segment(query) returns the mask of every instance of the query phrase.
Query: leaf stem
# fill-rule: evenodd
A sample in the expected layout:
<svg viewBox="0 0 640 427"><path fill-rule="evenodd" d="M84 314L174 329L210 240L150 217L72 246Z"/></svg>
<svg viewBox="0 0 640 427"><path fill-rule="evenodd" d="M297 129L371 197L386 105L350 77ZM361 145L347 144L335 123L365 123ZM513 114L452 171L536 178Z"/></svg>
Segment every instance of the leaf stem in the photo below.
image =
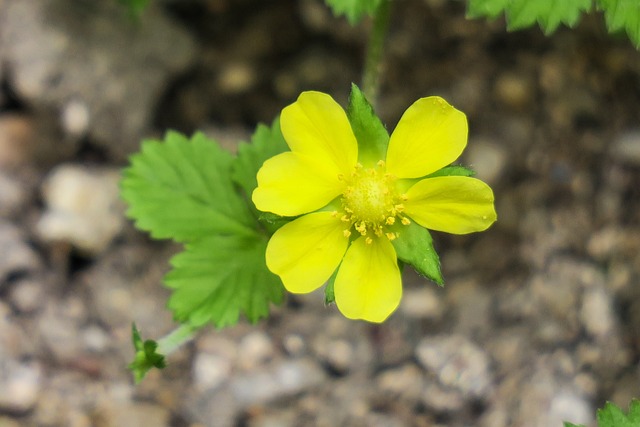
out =
<svg viewBox="0 0 640 427"><path fill-rule="evenodd" d="M380 87L380 76L382 69L382 58L385 38L388 30L390 18L390 8L391 0L382 0L376 9L373 19L373 25L367 50L363 75L363 91L371 105L375 108L376 103Z"/></svg>
<svg viewBox="0 0 640 427"><path fill-rule="evenodd" d="M188 324L182 324L167 335L157 341L158 345L157 349L157 353L167 356L175 351L194 337L198 328L192 326Z"/></svg>

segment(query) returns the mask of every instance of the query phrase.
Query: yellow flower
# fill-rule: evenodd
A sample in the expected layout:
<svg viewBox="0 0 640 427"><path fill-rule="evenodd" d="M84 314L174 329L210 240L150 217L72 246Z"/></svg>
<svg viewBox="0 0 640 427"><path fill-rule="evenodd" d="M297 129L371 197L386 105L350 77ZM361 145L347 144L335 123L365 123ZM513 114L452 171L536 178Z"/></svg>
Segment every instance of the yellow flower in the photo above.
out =
<svg viewBox="0 0 640 427"><path fill-rule="evenodd" d="M320 92L303 92L296 101L281 112L281 130L291 151L280 154L266 161L258 173L258 186L251 197L259 210L283 216L301 216L278 229L269 241L265 261L270 270L280 276L287 290L293 293L308 293L322 286L338 268L334 284L335 301L339 310L348 318L382 323L397 307L402 295L401 277L392 240L403 238L403 226L413 221L424 228L460 234L486 230L496 219L492 189L479 179L461 176L443 176L420 179L452 163L463 151L467 138L466 116L439 97L421 98L408 108L390 137L386 158L374 159L359 148L345 111L328 95Z"/></svg>

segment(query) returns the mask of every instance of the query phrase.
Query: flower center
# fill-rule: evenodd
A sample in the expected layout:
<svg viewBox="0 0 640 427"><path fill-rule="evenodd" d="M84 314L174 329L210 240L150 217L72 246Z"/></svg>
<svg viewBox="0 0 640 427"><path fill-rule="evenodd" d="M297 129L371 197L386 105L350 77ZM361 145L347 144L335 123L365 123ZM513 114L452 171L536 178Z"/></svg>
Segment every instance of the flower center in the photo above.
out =
<svg viewBox="0 0 640 427"><path fill-rule="evenodd" d="M350 224L344 232L345 236L350 237L352 227L361 235L366 237L367 243L371 243L374 236L380 237L384 235L391 240L397 237L396 233L386 231L387 227L394 224L398 216L402 224L407 225L411 222L401 214L404 209L402 202L406 200L406 195L397 194L394 183L396 179L393 175L386 173L384 161L380 160L374 168L363 169L362 165L357 164L350 176L344 179L347 184L341 200L344 213L341 218L344 222Z"/></svg>

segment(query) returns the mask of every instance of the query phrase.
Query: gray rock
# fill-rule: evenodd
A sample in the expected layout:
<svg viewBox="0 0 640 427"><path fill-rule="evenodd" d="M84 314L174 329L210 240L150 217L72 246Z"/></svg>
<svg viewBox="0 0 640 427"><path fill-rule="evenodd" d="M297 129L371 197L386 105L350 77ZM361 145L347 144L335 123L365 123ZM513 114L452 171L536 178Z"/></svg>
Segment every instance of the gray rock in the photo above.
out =
<svg viewBox="0 0 640 427"><path fill-rule="evenodd" d="M30 187L21 179L16 176L0 170L0 217L13 218L24 212L27 205L31 198L32 193Z"/></svg>
<svg viewBox="0 0 640 427"><path fill-rule="evenodd" d="M424 374L418 367L413 364L408 364L395 368L386 370L379 374L376 381L378 389L395 399L398 398L412 402L418 401L423 394L424 385Z"/></svg>
<svg viewBox="0 0 640 427"><path fill-rule="evenodd" d="M101 414L105 419L105 425L124 427L137 427L145 425L156 427L167 427L171 426L169 410L161 406L148 403L135 402L115 402L102 410Z"/></svg>
<svg viewBox="0 0 640 427"><path fill-rule="evenodd" d="M0 24L0 38L5 61L9 71L7 77L18 95L30 104L48 108L59 117L69 136L87 132L90 137L116 155L125 155L137 149L140 138L150 125L155 106L168 80L186 68L194 58L194 44L186 32L167 19L158 8L150 7L137 22L128 18L126 10L114 2L78 2L71 0L56 0L45 2L38 0L5 0L5 4Z"/></svg>
<svg viewBox="0 0 640 427"><path fill-rule="evenodd" d="M37 362L18 362L17 360L5 358L0 353L0 411L4 411L17 414L24 414L30 411L36 404L42 385L42 368Z"/></svg>
<svg viewBox="0 0 640 427"><path fill-rule="evenodd" d="M26 238L18 228L11 224L0 220L0 288L2 288L9 276L13 275L17 273L32 272L41 268L42 264L40 259L33 249L26 243Z"/></svg>
<svg viewBox="0 0 640 427"><path fill-rule="evenodd" d="M615 138L611 146L611 154L614 159L621 163L634 166L640 166L640 130L629 130Z"/></svg>
<svg viewBox="0 0 640 427"><path fill-rule="evenodd" d="M616 333L615 327L616 325L612 299L603 288L588 289L584 294L580 311L580 319L586 331L591 335L597 339L604 339Z"/></svg>
<svg viewBox="0 0 640 427"><path fill-rule="evenodd" d="M238 348L238 364L241 369L249 370L253 370L271 360L275 354L273 344L271 338L265 333L261 331L252 331L241 339Z"/></svg>
<svg viewBox="0 0 640 427"><path fill-rule="evenodd" d="M207 390L214 389L220 386L229 379L232 367L231 361L223 356L218 354L212 354L204 352L200 352L194 357L192 369L194 385L199 390Z"/></svg>
<svg viewBox="0 0 640 427"><path fill-rule="evenodd" d="M230 383L230 391L243 406L269 402L286 396L290 396L318 386L325 381L326 375L319 365L310 359L305 358L289 361L284 361L276 364L267 370L234 377Z"/></svg>
<svg viewBox="0 0 640 427"><path fill-rule="evenodd" d="M37 224L37 232L40 238L46 242L67 242L89 255L96 255L104 251L122 228L124 223L124 208L119 196L120 170L113 168L89 168L77 165L69 164L56 167L46 179L43 185L43 195L47 208Z"/></svg>
<svg viewBox="0 0 640 427"><path fill-rule="evenodd" d="M351 343L344 339L335 338L335 339L329 337L325 335L319 335L313 342L313 350L324 364L339 374L345 374L350 370L354 361L354 349Z"/></svg>
<svg viewBox="0 0 640 427"><path fill-rule="evenodd" d="M163 336L174 327L169 310L158 310L165 305L168 297L168 291L162 287L161 280L168 267L168 258L175 250L167 250L168 246L129 244L115 247L102 256L96 264L79 277L81 287L89 291L92 314L111 330L123 331L123 336L128 337L131 323L133 319L145 336L154 337ZM121 343L130 350L130 341L127 337Z"/></svg>
<svg viewBox="0 0 640 427"><path fill-rule="evenodd" d="M62 362L69 362L75 359L81 352L83 347L82 338L80 334L80 325L86 321L87 311L83 301L76 296L71 296L63 300L57 300L51 299L47 305L46 308L38 320L38 328L42 342L44 343L57 361Z"/></svg>
<svg viewBox="0 0 640 427"><path fill-rule="evenodd" d="M29 277L19 280L11 286L9 294L9 301L20 313L31 313L35 312L43 307L46 301L46 285L51 283L42 278Z"/></svg>
<svg viewBox="0 0 640 427"><path fill-rule="evenodd" d="M430 373L437 377L439 385L459 394L464 399L484 399L493 387L493 378L490 369L488 356L481 348L463 336L457 335L442 335L423 339L419 342L416 351L416 356L421 365Z"/></svg>
<svg viewBox="0 0 640 427"><path fill-rule="evenodd" d="M464 155L465 163L477 173L477 178L481 179L489 184L493 185L499 182L505 171L507 165L508 155L507 151L500 145L497 142L485 139L475 139L469 142L468 147L465 151Z"/></svg>
<svg viewBox="0 0 640 427"><path fill-rule="evenodd" d="M427 285L419 288L408 288L404 290L401 302L400 309L407 317L418 319L425 319L431 321L435 321L440 320L444 314L445 307L444 302L441 297L436 288L432 286Z"/></svg>

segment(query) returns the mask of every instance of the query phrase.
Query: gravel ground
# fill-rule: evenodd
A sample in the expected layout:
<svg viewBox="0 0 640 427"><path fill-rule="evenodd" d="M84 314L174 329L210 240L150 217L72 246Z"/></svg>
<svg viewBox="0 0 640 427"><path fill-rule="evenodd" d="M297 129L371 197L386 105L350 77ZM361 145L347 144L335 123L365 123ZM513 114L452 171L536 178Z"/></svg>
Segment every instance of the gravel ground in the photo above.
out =
<svg viewBox="0 0 640 427"><path fill-rule="evenodd" d="M640 213L640 55L624 37L607 37L600 15L586 18L575 31L564 29L547 39L537 29L507 34L503 22L465 21L462 2L436 0L396 2L378 113L391 129L407 106L421 96L440 94L468 115L471 139L462 160L494 187L499 220L488 232L467 236L435 235L447 284L444 290L408 272L401 309L380 326L345 320L334 307L324 308L321 294L292 296L265 322L217 331L210 327L170 358L167 370L152 373L137 387L125 367L132 357L130 326L134 320L146 336L159 337L176 327L164 306L169 292L160 284L176 245L151 241L125 221L117 187L119 172L143 136L162 134L167 127L189 132L202 128L230 148L259 122L268 122L304 89L323 90L345 103L350 83L358 80L368 23L354 29L336 18L317 0L284 1L218 0L158 2L136 23L110 1L46 0L0 0L0 426L151 427L419 426L540 427L561 426L562 419L594 426L594 411L608 399L624 407L640 393Z"/></svg>

